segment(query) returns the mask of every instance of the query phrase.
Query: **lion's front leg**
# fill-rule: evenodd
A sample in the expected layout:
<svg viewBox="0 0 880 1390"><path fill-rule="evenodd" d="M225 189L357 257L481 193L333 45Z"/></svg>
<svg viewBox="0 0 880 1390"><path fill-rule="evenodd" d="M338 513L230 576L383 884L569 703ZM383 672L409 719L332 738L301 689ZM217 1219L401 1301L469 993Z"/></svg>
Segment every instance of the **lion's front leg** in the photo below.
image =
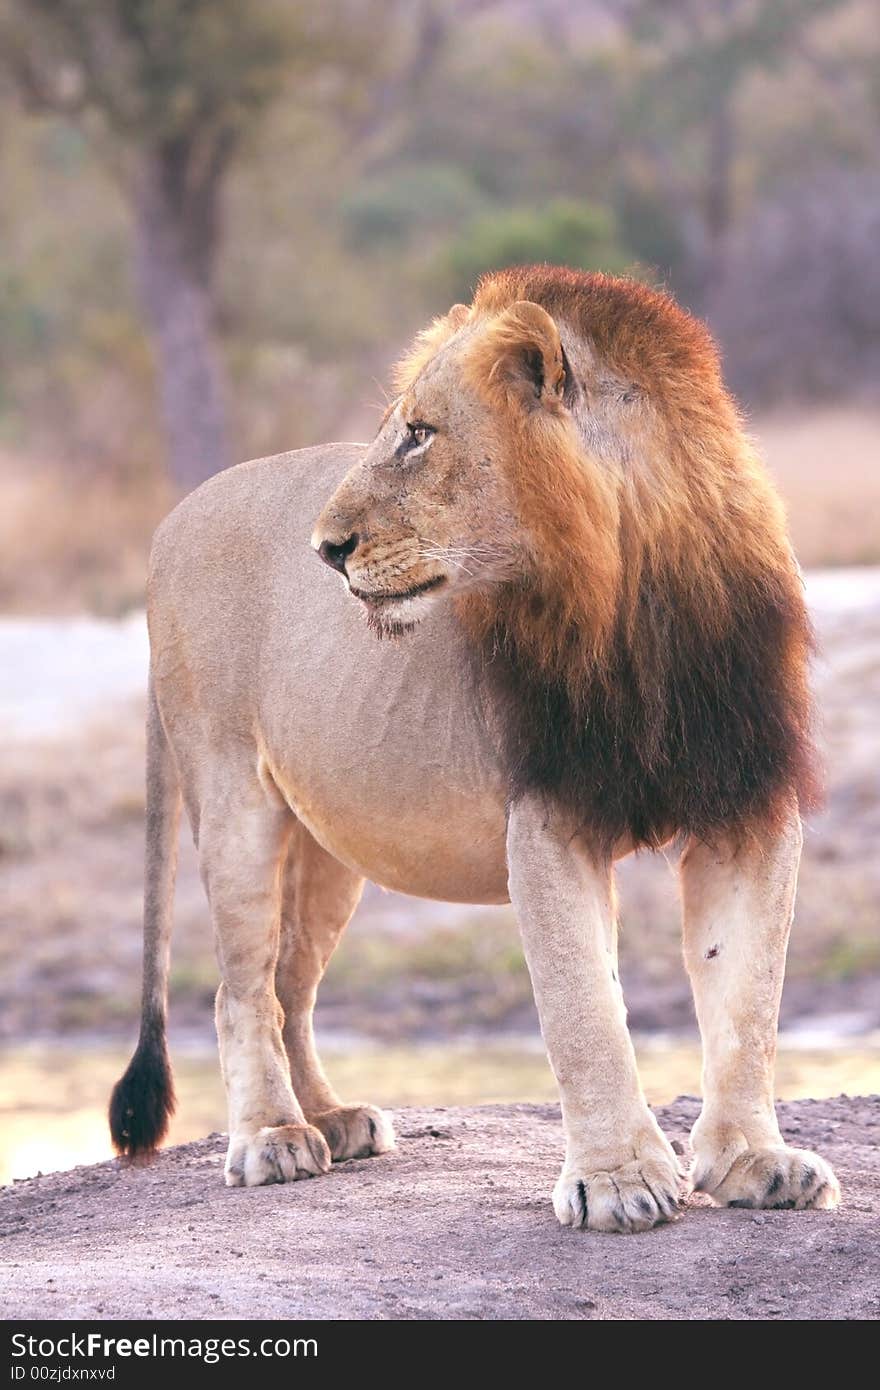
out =
<svg viewBox="0 0 880 1390"><path fill-rule="evenodd" d="M564 1165L552 1198L559 1222L605 1232L636 1233L673 1218L679 1206L680 1175L677 1159L646 1103L639 1081L614 959L611 866L606 859L594 858L568 824L540 797L525 797L515 804L509 816L508 849L510 896L517 912L545 1042L560 1091L566 1146Z"/></svg>
<svg viewBox="0 0 880 1390"><path fill-rule="evenodd" d="M840 1199L839 1186L830 1165L812 1152L787 1146L780 1133L774 1107L774 1073L777 1024L802 838L799 818L793 810L783 830L737 846L725 839L711 846L692 841L682 856L685 958L693 989L703 1044L703 1109L691 1135L695 1156L693 1184L723 1206L778 1208L834 1207Z"/></svg>

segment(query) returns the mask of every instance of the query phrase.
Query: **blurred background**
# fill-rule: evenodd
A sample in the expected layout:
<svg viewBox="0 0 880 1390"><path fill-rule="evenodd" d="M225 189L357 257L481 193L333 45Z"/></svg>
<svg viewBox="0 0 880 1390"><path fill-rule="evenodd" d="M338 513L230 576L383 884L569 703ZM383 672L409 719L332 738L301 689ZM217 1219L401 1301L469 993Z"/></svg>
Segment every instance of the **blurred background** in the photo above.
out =
<svg viewBox="0 0 880 1390"><path fill-rule="evenodd" d="M880 784L880 21L875 0L330 0L0 0L0 1112L0 1181L108 1156L103 1107L137 1032L143 821L144 570L152 529L177 498L218 468L243 458L375 431L390 365L414 330L470 292L483 269L541 260L632 274L669 287L716 332L728 374L785 498L822 649L815 671L830 784L827 809L810 824L784 1004L778 1087L782 1096L880 1090ZM330 1072L345 1097L389 1103L552 1098L515 924L508 909L475 910L403 899L371 888L325 980L318 1021ZM698 1090L700 1058L679 947L674 856L643 857L622 869L622 973L650 1100ZM225 1127L211 1016L217 977L207 913L187 832L183 837L170 1010L180 1097L174 1139Z"/></svg>

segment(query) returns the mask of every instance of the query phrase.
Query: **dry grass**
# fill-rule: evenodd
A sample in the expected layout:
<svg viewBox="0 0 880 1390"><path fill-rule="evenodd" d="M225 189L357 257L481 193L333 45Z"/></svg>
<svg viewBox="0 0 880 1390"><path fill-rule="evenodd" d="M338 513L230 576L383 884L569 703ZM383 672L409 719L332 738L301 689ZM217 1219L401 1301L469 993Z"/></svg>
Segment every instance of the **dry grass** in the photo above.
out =
<svg viewBox="0 0 880 1390"><path fill-rule="evenodd" d="M174 502L171 486L153 470L141 474L91 473L63 468L4 454L0 456L0 611L23 613L74 613L86 610L110 617L142 605L146 563L152 532Z"/></svg>
<svg viewBox="0 0 880 1390"><path fill-rule="evenodd" d="M766 460L785 499L796 552L803 567L867 564L880 562L880 409L844 407L771 416L755 422L754 430Z"/></svg>

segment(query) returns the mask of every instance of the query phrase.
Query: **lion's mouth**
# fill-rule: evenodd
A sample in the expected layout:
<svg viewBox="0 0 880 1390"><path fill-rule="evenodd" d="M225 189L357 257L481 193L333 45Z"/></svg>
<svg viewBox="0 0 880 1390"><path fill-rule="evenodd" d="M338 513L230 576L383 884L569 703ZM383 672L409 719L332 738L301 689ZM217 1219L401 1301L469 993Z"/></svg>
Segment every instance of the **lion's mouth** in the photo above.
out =
<svg viewBox="0 0 880 1390"><path fill-rule="evenodd" d="M371 607L382 608L417 598L444 585L447 581L445 575L438 575L402 591L390 593L386 591L364 591L350 585L350 592L363 603Z"/></svg>
<svg viewBox="0 0 880 1390"><path fill-rule="evenodd" d="M363 606L369 628L379 637L393 639L402 637L417 626L428 604L423 601L426 596L442 587L447 581L445 575L439 575L397 592L373 592L361 590L350 585L350 592L360 600Z"/></svg>

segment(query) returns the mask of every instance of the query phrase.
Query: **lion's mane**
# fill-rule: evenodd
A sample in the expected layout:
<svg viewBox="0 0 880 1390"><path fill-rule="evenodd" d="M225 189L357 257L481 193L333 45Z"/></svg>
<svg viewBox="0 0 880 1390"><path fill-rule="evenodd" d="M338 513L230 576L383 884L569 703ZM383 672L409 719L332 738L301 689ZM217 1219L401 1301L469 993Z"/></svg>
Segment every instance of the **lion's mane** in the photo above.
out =
<svg viewBox="0 0 880 1390"><path fill-rule="evenodd" d="M787 539L783 510L723 385L716 349L706 328L664 294L633 281L548 267L530 267L489 275L481 281L468 315L459 307L420 338L397 376L404 384L459 328L481 325L464 359L469 380L497 410L504 455L529 541L529 564L520 578L460 600L459 607L502 715L512 794L542 790L560 801L601 845L655 846L679 832L710 840L722 830L739 834L774 816L796 795L803 809L817 800L808 673L812 639L801 579ZM538 405L500 365L516 352L522 362L541 350L528 304L546 309L559 328L566 389Z"/></svg>

